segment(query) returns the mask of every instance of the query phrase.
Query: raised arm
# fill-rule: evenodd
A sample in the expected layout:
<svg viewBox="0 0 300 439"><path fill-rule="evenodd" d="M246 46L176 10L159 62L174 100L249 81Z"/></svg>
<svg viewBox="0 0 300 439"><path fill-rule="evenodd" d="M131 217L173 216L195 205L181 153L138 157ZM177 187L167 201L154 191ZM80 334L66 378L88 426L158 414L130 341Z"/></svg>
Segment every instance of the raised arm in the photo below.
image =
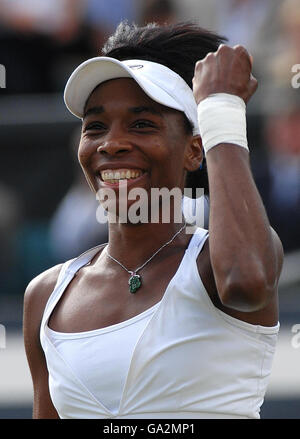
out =
<svg viewBox="0 0 300 439"><path fill-rule="evenodd" d="M251 312L260 310L267 306L276 293L283 257L282 245L277 235L272 229L251 172L247 147L242 142L242 137L240 143L224 141L211 146L215 133L209 132L209 146L205 145L210 194L209 241L210 259L219 296L223 305L238 311ZM213 94L224 93L241 97L246 104L257 88L257 82L251 73L252 61L246 50L240 46L231 48L222 44L216 53L212 53L196 64L193 86L195 98L198 104ZM228 116L225 103L222 111L207 110L205 118L214 117L214 123L218 125L218 120L214 114L218 114L222 124L222 115ZM241 128L233 124L228 131L237 130L236 139L241 138ZM202 129L211 129L210 119ZM209 105L214 105L215 100Z"/></svg>

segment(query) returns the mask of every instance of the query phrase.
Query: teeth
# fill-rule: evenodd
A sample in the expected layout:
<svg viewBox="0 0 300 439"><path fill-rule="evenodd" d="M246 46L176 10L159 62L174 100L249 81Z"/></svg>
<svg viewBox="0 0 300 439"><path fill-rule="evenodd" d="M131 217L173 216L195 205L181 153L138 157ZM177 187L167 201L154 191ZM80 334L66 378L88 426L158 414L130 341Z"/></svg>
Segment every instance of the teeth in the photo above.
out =
<svg viewBox="0 0 300 439"><path fill-rule="evenodd" d="M126 170L110 170L102 171L101 174L101 178L105 181L109 181L113 183L117 182L121 179L131 179L136 178L143 174L141 170L135 170L127 169L129 170L124 169Z"/></svg>

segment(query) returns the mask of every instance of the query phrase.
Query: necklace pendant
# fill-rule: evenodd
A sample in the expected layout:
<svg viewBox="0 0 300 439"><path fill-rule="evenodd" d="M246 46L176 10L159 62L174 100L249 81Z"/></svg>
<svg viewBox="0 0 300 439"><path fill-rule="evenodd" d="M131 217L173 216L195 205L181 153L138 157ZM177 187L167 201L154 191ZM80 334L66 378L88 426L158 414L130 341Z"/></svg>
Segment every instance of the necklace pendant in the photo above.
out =
<svg viewBox="0 0 300 439"><path fill-rule="evenodd" d="M129 291L130 293L134 293L141 287L141 283L142 284L140 275L133 273L129 279L128 283L129 285Z"/></svg>

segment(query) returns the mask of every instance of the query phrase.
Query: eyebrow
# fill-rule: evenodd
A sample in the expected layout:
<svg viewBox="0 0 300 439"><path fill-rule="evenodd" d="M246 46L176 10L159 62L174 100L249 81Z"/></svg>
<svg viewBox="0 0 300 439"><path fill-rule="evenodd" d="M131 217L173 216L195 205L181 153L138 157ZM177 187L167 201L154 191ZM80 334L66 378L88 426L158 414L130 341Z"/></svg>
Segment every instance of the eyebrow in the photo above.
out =
<svg viewBox="0 0 300 439"><path fill-rule="evenodd" d="M149 106L140 106L136 107L133 107L129 108L129 111L135 114L139 114L145 112L150 113L156 115L160 115L158 116L162 117L162 113L158 110L153 107Z"/></svg>
<svg viewBox="0 0 300 439"><path fill-rule="evenodd" d="M162 113L158 110L157 111L154 107L148 106L139 106L137 107L131 107L129 108L129 112L136 114L145 113L150 113L162 117ZM90 108L84 112L83 118L85 118L90 115L97 114L101 114L105 112L105 110L103 106L96 106Z"/></svg>
<svg viewBox="0 0 300 439"><path fill-rule="evenodd" d="M84 110L83 118L84 118L92 114L100 114L104 112L104 107L102 106L94 106L96 107L92 107L85 111Z"/></svg>

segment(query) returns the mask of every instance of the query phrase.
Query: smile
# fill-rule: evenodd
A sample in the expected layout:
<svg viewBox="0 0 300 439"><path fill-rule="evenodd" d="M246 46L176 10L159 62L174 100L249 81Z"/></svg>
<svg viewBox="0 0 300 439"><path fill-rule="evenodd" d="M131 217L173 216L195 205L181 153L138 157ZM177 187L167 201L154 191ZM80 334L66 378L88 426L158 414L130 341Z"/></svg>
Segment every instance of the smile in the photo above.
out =
<svg viewBox="0 0 300 439"><path fill-rule="evenodd" d="M113 184L117 183L121 180L130 180L135 179L139 177L144 173L142 170L138 169L127 169L121 168L123 169L107 169L100 172L100 174L101 178L104 182Z"/></svg>

